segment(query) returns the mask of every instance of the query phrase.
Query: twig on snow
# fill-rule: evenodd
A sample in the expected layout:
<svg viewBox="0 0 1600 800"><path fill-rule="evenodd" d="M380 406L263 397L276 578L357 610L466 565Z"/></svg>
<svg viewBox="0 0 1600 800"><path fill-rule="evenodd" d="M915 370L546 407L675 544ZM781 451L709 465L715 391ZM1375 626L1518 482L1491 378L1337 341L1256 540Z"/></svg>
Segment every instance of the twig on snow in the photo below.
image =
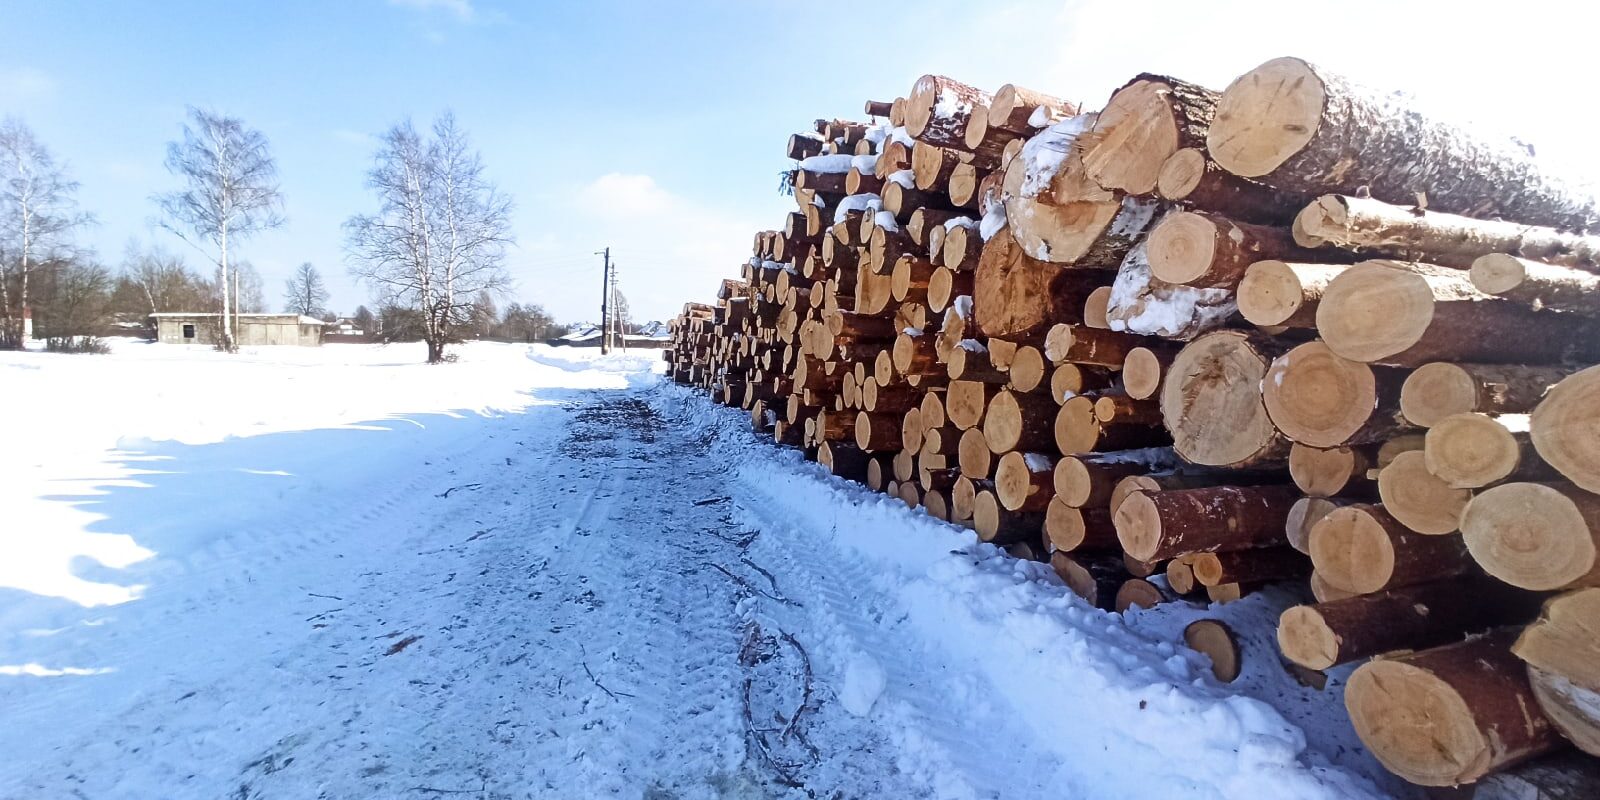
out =
<svg viewBox="0 0 1600 800"><path fill-rule="evenodd" d="M771 594L753 585L745 579L717 564L705 561L705 564L721 572L747 591L758 594L778 602L795 607L803 607L802 603L777 595Z"/></svg>
<svg viewBox="0 0 1600 800"><path fill-rule="evenodd" d="M396 642L387 649L384 654L386 656L397 654L422 638L420 635L412 635L404 638Z"/></svg>
<svg viewBox="0 0 1600 800"><path fill-rule="evenodd" d="M618 699L619 696L633 698L636 696L625 692L611 690L599 681L586 662L586 652L583 659L579 661L588 677L594 685L601 689L606 694L614 700Z"/></svg>
<svg viewBox="0 0 1600 800"><path fill-rule="evenodd" d="M775 577L771 572L753 562L747 557L741 557L742 563L763 575L768 580L773 592L780 593Z"/></svg>
<svg viewBox="0 0 1600 800"><path fill-rule="evenodd" d="M434 496L442 498L448 498L452 492L465 489L469 490L481 487L482 483L472 483L459 486L451 487L447 489L442 493Z"/></svg>
<svg viewBox="0 0 1600 800"><path fill-rule="evenodd" d="M309 596L339 601L343 601L342 597L312 592L306 592Z"/></svg>
<svg viewBox="0 0 1600 800"><path fill-rule="evenodd" d="M793 635L787 632L781 632L781 638L796 650L801 659L803 670L803 689L802 700L779 735L779 742L786 740L791 732L797 732L796 726L801 716L810 706L813 693L813 673L808 653Z"/></svg>
<svg viewBox="0 0 1600 800"><path fill-rule="evenodd" d="M743 713L747 736L755 745L758 751L775 773L779 782L788 787L804 789L804 784L792 775L786 766L777 760L768 747L764 738L756 728L753 718L751 695L752 679L746 676L743 686Z"/></svg>
<svg viewBox="0 0 1600 800"><path fill-rule="evenodd" d="M726 502L731 499L729 496L716 496L698 500L693 503L694 506L704 506L722 502Z"/></svg>

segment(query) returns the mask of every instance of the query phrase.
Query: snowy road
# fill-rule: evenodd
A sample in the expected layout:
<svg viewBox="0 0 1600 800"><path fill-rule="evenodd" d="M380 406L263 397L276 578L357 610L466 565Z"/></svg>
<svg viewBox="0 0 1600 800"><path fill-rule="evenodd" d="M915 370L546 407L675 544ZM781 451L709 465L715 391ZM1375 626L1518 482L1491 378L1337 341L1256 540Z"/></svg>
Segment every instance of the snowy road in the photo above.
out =
<svg viewBox="0 0 1600 800"><path fill-rule="evenodd" d="M0 377L29 381L34 396L59 406L61 429L39 431L30 459L12 459L0 498L26 524L1 530L0 633L0 799L38 798L1133 797L1183 788L1189 796L1359 797L1372 794L1370 758L1348 754L1340 737L1312 743L1266 705L1209 685L1197 656L1160 641L1183 620L1149 615L1144 633L1074 601L1044 566L1006 559L966 534L830 478L743 433L739 418L642 375L649 361L570 362L548 351L474 346L457 366L427 368L375 351L346 363L213 362L214 354L112 363L178 387L120 417L67 430L84 381L105 379L95 361L0 362ZM1257 692L1307 702L1258 665ZM257 399L213 414L207 391Z"/></svg>

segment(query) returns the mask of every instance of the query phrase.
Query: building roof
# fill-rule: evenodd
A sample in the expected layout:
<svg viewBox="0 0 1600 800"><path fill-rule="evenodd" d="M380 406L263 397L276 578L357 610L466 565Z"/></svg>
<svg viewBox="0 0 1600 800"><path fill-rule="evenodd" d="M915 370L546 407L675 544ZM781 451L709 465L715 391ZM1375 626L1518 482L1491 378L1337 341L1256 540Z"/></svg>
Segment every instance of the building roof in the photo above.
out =
<svg viewBox="0 0 1600 800"><path fill-rule="evenodd" d="M242 313L231 315L239 319L285 320L294 319L298 324L315 325L322 326L326 324L322 320L309 316L290 313ZM221 315L216 312L158 312L148 315L153 318L215 318Z"/></svg>

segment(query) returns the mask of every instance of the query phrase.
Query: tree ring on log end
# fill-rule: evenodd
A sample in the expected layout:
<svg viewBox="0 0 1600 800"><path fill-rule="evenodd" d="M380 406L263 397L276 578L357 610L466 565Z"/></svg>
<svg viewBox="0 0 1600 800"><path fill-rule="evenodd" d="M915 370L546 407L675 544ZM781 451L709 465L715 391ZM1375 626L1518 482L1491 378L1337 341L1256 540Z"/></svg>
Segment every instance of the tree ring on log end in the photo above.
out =
<svg viewBox="0 0 1600 800"><path fill-rule="evenodd" d="M1143 562L1154 558L1159 548L1162 527L1160 513L1153 499L1145 492L1137 491L1123 499L1114 512L1114 524L1119 540L1127 554Z"/></svg>
<svg viewBox="0 0 1600 800"><path fill-rule="evenodd" d="M1532 413L1530 431L1533 444L1541 458L1578 486L1592 492L1600 492L1600 368L1591 367L1567 377L1552 387Z"/></svg>
<svg viewBox="0 0 1600 800"><path fill-rule="evenodd" d="M1256 178L1272 172L1302 150L1314 138L1321 121L1327 97L1326 88L1309 64L1297 58L1279 58L1270 61L1236 79L1221 96L1207 136L1207 147L1212 158L1226 170L1241 177Z"/></svg>
<svg viewBox="0 0 1600 800"><path fill-rule="evenodd" d="M1253 324L1264 326L1280 325L1291 319L1306 303L1300 278L1288 264L1280 260L1265 260L1253 263L1246 271L1236 292L1240 314Z"/></svg>
<svg viewBox="0 0 1600 800"><path fill-rule="evenodd" d="M1435 362L1420 366L1407 377L1402 387L1400 398L1400 408L1403 415L1409 422L1422 427L1431 427L1449 415L1473 411L1477 401L1478 387L1471 374L1453 363Z"/></svg>
<svg viewBox="0 0 1600 800"><path fill-rule="evenodd" d="M1312 447L1331 448L1342 445L1362 428L1374 412L1377 401L1376 379L1370 366L1339 357L1321 342L1312 341L1296 347L1273 362L1261 384L1262 397L1269 416L1276 427L1292 440Z"/></svg>
<svg viewBox="0 0 1600 800"><path fill-rule="evenodd" d="M1313 527L1309 542L1310 555L1318 573L1325 581L1337 588L1360 594L1379 591L1387 585L1395 567L1395 552L1388 531L1360 506L1335 509Z"/></svg>
<svg viewBox="0 0 1600 800"><path fill-rule="evenodd" d="M1147 243L1147 255L1152 275L1163 281L1176 284L1187 284L1203 276L1216 258L1218 226L1205 216L1191 212L1176 212L1167 216L1151 230Z"/></svg>
<svg viewBox="0 0 1600 800"><path fill-rule="evenodd" d="M1491 744L1475 724L1471 706L1449 683L1421 668L1394 660L1376 660L1361 667L1350 678L1345 692L1346 708L1359 737L1384 766L1409 781L1423 785L1448 786L1471 780L1487 769L1491 758Z"/></svg>
<svg viewBox="0 0 1600 800"><path fill-rule="evenodd" d="M1167 84L1148 80L1138 80L1115 93L1097 119L1093 133L1096 142L1084 155L1083 161L1088 175L1103 187L1122 189L1134 194L1147 194L1155 189L1161 168L1166 158L1179 147L1179 132L1167 96L1172 90Z"/></svg>
<svg viewBox="0 0 1600 800"><path fill-rule="evenodd" d="M1364 262L1347 269L1329 284L1318 307L1316 321L1319 332L1331 350L1346 358L1371 363L1402 352L1418 342L1426 332L1434 317L1434 295L1426 277L1383 262Z"/></svg>
<svg viewBox="0 0 1600 800"><path fill-rule="evenodd" d="M1462 512L1472 495L1470 491L1451 487L1427 470L1424 451L1414 450L1397 454L1389 464L1381 469L1378 476L1379 495L1386 510L1407 528L1422 534L1439 535L1452 533L1458 529Z"/></svg>
<svg viewBox="0 0 1600 800"><path fill-rule="evenodd" d="M1596 546L1588 522L1574 501L1555 488L1535 483L1512 483L1482 491L1467 505L1461 519L1461 528L1470 554L1489 574L1511 585L1534 590L1561 589L1595 570Z"/></svg>
<svg viewBox="0 0 1600 800"><path fill-rule="evenodd" d="M1280 650L1287 659L1308 669L1325 670L1338 664L1339 641L1316 608L1302 605L1289 608L1280 616L1277 631L1277 638Z"/></svg>
<svg viewBox="0 0 1600 800"><path fill-rule="evenodd" d="M1157 179L1157 193L1162 197L1172 200L1179 200L1187 197L1198 186L1206 171L1206 156L1197 148L1184 148L1175 152L1163 163Z"/></svg>

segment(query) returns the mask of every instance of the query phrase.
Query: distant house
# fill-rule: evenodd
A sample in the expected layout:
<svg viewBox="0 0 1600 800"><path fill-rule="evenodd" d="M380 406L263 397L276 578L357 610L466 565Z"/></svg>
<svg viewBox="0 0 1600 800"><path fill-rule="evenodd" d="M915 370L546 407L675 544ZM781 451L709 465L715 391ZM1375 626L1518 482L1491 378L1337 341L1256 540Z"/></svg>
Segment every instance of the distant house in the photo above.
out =
<svg viewBox="0 0 1600 800"><path fill-rule="evenodd" d="M237 345L244 346L282 345L319 346L323 343L324 322L315 318L296 314L258 314L237 314ZM164 312L150 315L156 322L157 342L171 344L192 344L215 345L220 341L220 315L215 313Z"/></svg>
<svg viewBox="0 0 1600 800"><path fill-rule="evenodd" d="M670 334L664 322L652 322L642 326L640 334L630 334L625 337L625 343L618 343L618 347L648 349L658 349L670 346ZM600 347L602 343L602 328L597 324L581 324L568 334L548 342L553 346L590 347Z"/></svg>

